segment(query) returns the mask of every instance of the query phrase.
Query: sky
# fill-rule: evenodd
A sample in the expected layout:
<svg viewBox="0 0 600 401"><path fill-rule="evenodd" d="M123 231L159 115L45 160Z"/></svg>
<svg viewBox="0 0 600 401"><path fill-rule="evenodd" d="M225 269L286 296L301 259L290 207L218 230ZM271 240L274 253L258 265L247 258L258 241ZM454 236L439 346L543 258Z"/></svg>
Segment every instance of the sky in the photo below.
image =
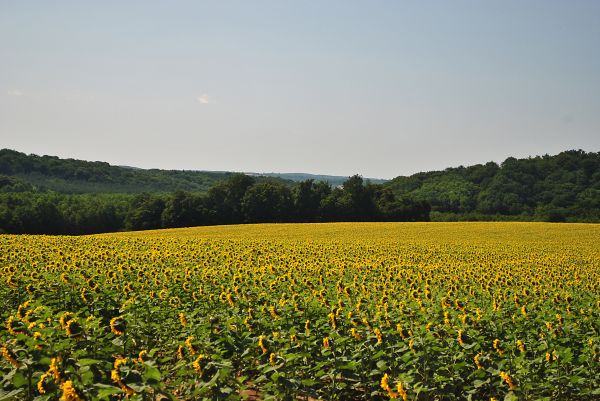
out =
<svg viewBox="0 0 600 401"><path fill-rule="evenodd" d="M40 1L0 0L0 148L147 168L257 172L295 172L385 178L515 157L555 154L572 148L600 152L600 1L505 0L441 1L284 1L147 1Z"/></svg>

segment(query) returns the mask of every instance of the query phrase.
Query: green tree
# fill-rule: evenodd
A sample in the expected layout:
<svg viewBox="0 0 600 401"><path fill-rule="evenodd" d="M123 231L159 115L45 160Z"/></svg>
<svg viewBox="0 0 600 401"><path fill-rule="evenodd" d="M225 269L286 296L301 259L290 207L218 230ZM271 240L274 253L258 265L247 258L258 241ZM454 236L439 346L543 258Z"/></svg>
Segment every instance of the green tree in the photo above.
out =
<svg viewBox="0 0 600 401"><path fill-rule="evenodd" d="M242 208L246 221L254 223L263 222L282 222L291 220L291 213L293 205L290 190L283 185L268 181L255 184L246 191L241 203Z"/></svg>

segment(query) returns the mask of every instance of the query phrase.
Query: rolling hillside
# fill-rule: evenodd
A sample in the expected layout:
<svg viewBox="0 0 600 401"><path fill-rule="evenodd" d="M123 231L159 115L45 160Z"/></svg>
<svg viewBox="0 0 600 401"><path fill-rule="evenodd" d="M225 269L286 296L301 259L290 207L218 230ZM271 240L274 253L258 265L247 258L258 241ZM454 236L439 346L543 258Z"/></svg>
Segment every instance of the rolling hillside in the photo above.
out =
<svg viewBox="0 0 600 401"><path fill-rule="evenodd" d="M233 174L229 172L215 172L172 170L144 169L111 165L105 162L95 162L72 159L62 159L55 156L47 156L29 155L9 149L1 149L0 154L0 191L5 192L28 191L44 191L49 190L61 193L129 193L152 192L171 192L181 190L192 192L206 192L216 184L225 180Z"/></svg>
<svg viewBox="0 0 600 401"><path fill-rule="evenodd" d="M554 156L545 155L523 159L508 158L499 165L493 162L466 167L449 168L442 171L423 172L407 177L397 177L384 185L399 196L408 196L416 200L425 200L432 205L432 219L471 220L490 219L490 215L509 217L516 219L562 221L575 217L579 220L600 220L600 153L569 150Z"/></svg>

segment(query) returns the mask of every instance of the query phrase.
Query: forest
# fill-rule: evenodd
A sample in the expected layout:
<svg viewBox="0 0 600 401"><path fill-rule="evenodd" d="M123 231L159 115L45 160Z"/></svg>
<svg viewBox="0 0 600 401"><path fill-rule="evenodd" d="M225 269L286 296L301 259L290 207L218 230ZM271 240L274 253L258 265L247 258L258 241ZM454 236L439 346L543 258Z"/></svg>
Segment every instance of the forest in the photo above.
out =
<svg viewBox="0 0 600 401"><path fill-rule="evenodd" d="M386 187L392 190L396 196L407 196L413 199L427 201L432 207L431 219L438 221L465 220L494 220L594 222L600 221L600 153L571 150L552 156L547 155L520 159L510 157L500 164L492 162L465 167L449 168L442 171L425 172L406 177L398 177L387 183Z"/></svg>
<svg viewBox="0 0 600 401"><path fill-rule="evenodd" d="M71 159L62 159L55 156L47 156L29 155L9 149L1 149L0 154L0 192L27 191L53 191L61 193L81 194L88 193L128 193L151 192L165 192L181 190L196 192L205 192L218 182L226 179L233 173L175 170L143 169L111 165L105 162L94 162ZM13 182L7 183L7 178Z"/></svg>
<svg viewBox="0 0 600 401"><path fill-rule="evenodd" d="M8 233L57 234L86 234L127 230L140 230L208 225L277 222L385 221L425 221L429 219L430 206L427 202L398 198L388 189L366 182L358 175L349 178L342 187L333 188L325 182L303 181L291 187L276 180L260 180L244 174L233 174L226 180L214 186L206 193L196 193L181 191L170 193L111 194L93 194L77 195L52 192L10 192L0 193L0 231Z"/></svg>
<svg viewBox="0 0 600 401"><path fill-rule="evenodd" d="M251 176L239 173L149 170L112 166L107 163L31 155L5 149L0 151L0 232L12 233L67 234L85 234L105 232L209 225L274 222L391 221L515 221L600 222L600 152L566 151L554 156L541 156L522 159L508 158L500 164L492 162L466 167L449 168L442 171L424 172L375 184L355 174L338 186L310 179L297 182L270 177Z"/></svg>

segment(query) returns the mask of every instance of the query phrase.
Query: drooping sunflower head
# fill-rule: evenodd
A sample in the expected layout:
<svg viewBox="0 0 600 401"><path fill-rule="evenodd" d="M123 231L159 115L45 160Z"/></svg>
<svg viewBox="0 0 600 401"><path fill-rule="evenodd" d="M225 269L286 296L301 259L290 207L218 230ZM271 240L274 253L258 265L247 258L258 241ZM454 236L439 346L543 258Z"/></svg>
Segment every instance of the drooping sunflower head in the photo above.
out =
<svg viewBox="0 0 600 401"><path fill-rule="evenodd" d="M119 336L123 335L126 329L126 321L120 316L115 316L117 317L113 317L110 321L110 328L112 333L118 336Z"/></svg>

